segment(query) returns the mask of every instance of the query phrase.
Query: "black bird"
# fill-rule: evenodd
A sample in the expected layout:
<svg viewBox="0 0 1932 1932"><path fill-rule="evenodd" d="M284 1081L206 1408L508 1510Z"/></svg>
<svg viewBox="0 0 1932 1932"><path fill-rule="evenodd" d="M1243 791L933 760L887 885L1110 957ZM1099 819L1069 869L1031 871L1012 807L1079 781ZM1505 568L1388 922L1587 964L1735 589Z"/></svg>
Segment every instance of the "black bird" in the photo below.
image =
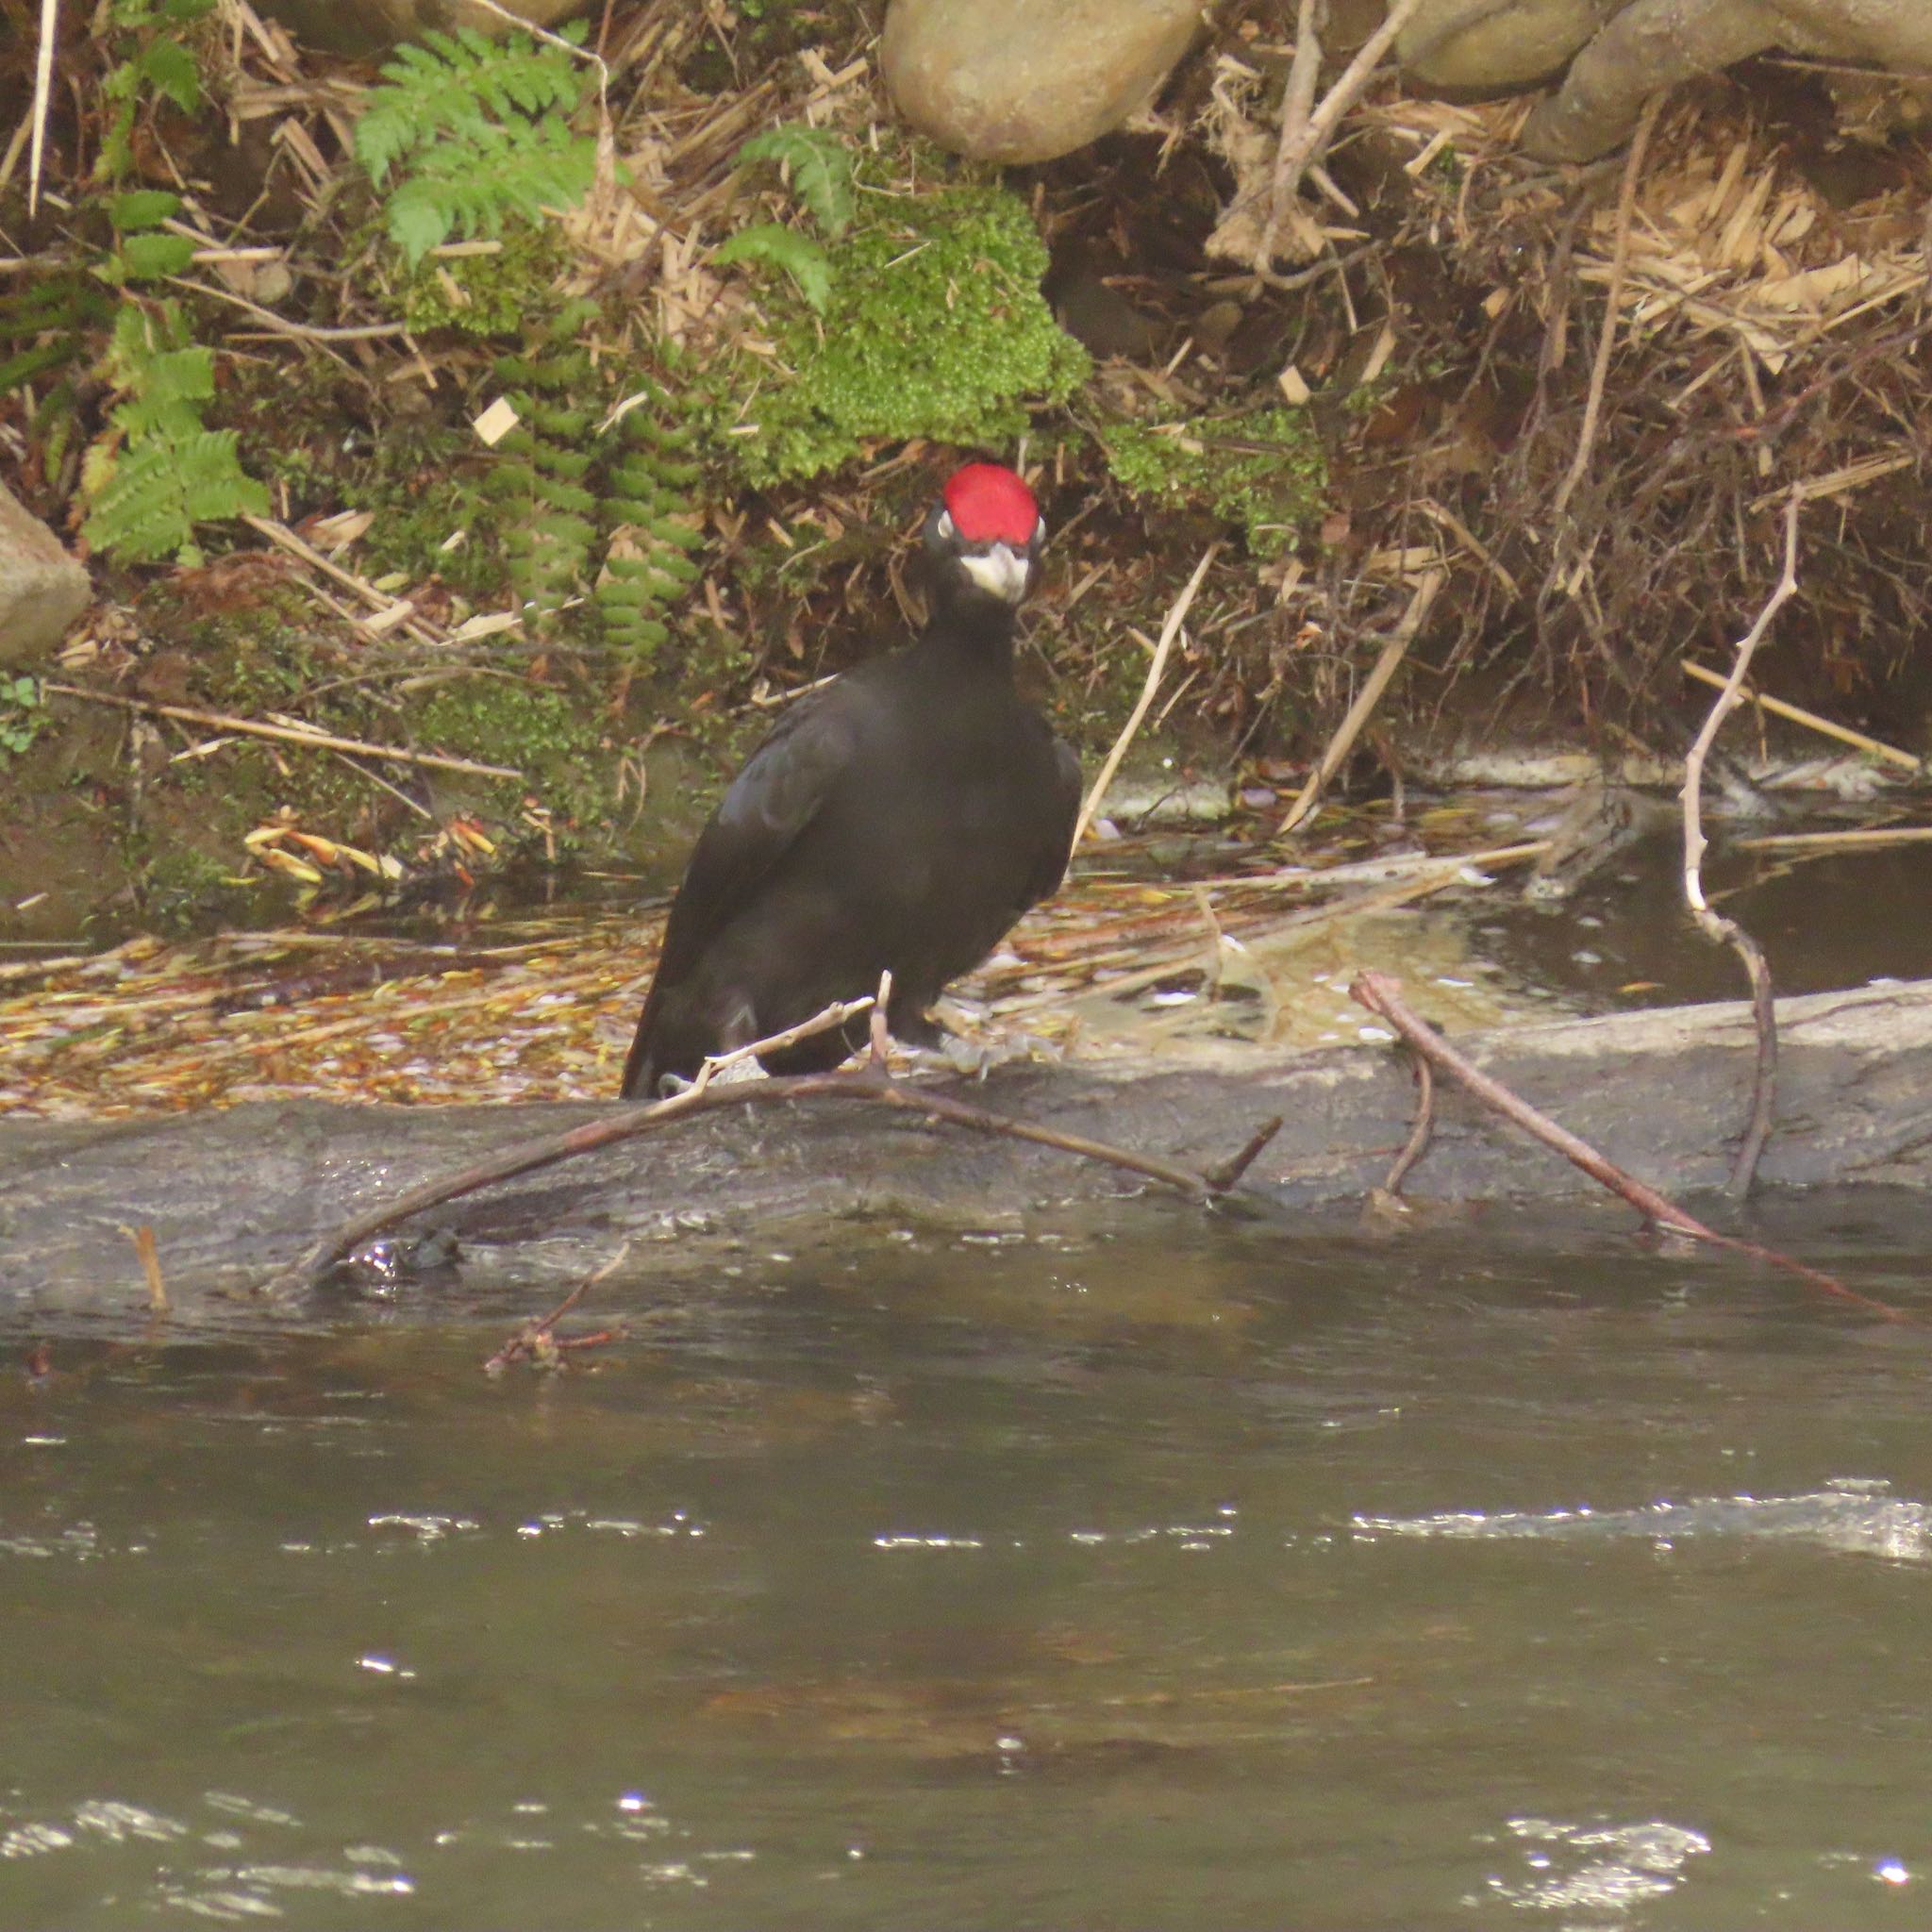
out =
<svg viewBox="0 0 1932 1932"><path fill-rule="evenodd" d="M705 1058L776 1033L839 1002L874 991L885 969L894 976L887 1021L901 1041L932 1044L940 1036L925 1013L947 982L981 961L1026 910L1058 890L1067 869L1081 791L1078 759L1016 691L1011 669L1016 609L1033 575L1045 528L1029 490L1014 472L977 462L955 473L924 525L924 545L933 567L932 617L911 646L856 667L790 710L741 770L698 840L671 911L661 954L623 1074L625 1097L654 1098L665 1074L693 1078ZM829 1032L761 1057L769 1073L833 1068L863 1041L864 1021Z"/></svg>

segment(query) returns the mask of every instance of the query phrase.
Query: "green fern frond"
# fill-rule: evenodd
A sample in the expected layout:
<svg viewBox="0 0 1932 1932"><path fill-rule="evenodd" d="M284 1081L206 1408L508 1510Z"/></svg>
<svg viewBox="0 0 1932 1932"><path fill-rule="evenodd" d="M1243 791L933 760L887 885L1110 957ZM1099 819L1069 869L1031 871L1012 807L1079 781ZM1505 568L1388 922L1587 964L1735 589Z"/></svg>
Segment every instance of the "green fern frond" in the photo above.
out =
<svg viewBox="0 0 1932 1932"><path fill-rule="evenodd" d="M593 306L577 302L567 306L524 351L497 358L493 372L521 422L497 446L497 465L486 488L516 596L533 632L548 636L568 627L642 665L669 638L663 616L699 575L687 552L704 541L691 511L699 466L677 454L693 441L674 399L649 377L627 393L616 385L641 381L633 373L593 363L580 342Z"/></svg>
<svg viewBox="0 0 1932 1932"><path fill-rule="evenodd" d="M554 112L568 115L581 101L588 79L582 67L560 49L519 33L494 42L472 28L460 27L452 35L432 29L420 43L404 43L381 71L386 84L373 91L353 135L357 159L379 187L400 161L451 137L475 138L495 122L534 121ZM564 39L581 38L581 23L563 29Z"/></svg>
<svg viewBox="0 0 1932 1932"><path fill-rule="evenodd" d="M248 513L266 515L270 508L266 488L242 471L236 452L236 431L196 430L183 438L158 437L127 449L113 464L111 475L92 504L82 529L92 546L137 562L192 553L194 525Z"/></svg>
<svg viewBox="0 0 1932 1932"><path fill-rule="evenodd" d="M836 240L848 228L855 214L854 164L851 151L840 138L827 132L794 124L773 127L748 140L740 149L741 160L770 160L787 169L792 191L828 238Z"/></svg>
<svg viewBox="0 0 1932 1932"><path fill-rule="evenodd" d="M134 562L199 557L193 540L195 525L269 511L267 491L241 469L233 430L210 431L203 425L200 406L215 393L212 351L188 341L178 308L171 303L146 308L127 303L117 316L103 368L124 395L111 411L112 434L92 445L83 465L83 491L90 507L82 528L92 545Z"/></svg>
<svg viewBox="0 0 1932 1932"><path fill-rule="evenodd" d="M549 120L514 125L485 123L461 141L453 141L423 157L390 197L387 211L388 231L412 267L430 250L458 234L465 239L500 234L505 220L514 212L531 218L575 206L591 187L595 172L595 143L573 134L562 121Z"/></svg>
<svg viewBox="0 0 1932 1932"><path fill-rule="evenodd" d="M806 301L816 311L823 312L831 293L831 263L826 252L814 239L775 224L760 224L746 228L730 237L716 252L713 260L721 265L748 259L775 266L789 274Z"/></svg>

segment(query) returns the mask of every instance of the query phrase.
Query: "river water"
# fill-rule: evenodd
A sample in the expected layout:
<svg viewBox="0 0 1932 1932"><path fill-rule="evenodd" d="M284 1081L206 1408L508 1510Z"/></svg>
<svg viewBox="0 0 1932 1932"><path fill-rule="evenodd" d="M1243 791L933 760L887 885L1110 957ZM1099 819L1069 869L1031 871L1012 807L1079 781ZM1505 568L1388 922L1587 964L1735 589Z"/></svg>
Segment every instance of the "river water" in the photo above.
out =
<svg viewBox="0 0 1932 1932"><path fill-rule="evenodd" d="M439 1316L433 1291L322 1307L305 1331L277 1339L58 1332L43 1376L23 1371L30 1335L0 1334L0 1926L42 1932L207 1922L292 1926L703 1932L1345 1932L1373 1928L1894 1928L1932 1924L1932 1433L1924 1426L1932 1328L1847 1315L1735 1258L1641 1245L1622 1209L1478 1212L1411 1233L1257 1224L1151 1201L1012 1239L874 1227L798 1255L749 1253L672 1304L644 1266L604 1285L583 1325L624 1316L629 1332L559 1374L480 1372L523 1305ZM1766 1236L1928 1318L1925 1204L1868 1191L1774 1207Z"/></svg>

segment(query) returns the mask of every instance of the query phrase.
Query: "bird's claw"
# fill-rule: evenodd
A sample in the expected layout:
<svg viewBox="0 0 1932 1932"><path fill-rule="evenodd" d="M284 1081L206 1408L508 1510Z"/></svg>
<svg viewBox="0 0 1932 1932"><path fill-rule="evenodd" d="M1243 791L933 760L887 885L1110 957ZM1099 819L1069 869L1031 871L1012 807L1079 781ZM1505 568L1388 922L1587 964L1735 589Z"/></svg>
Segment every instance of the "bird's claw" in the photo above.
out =
<svg viewBox="0 0 1932 1932"><path fill-rule="evenodd" d="M1027 1059L1055 1053L1048 1042L1028 1035L999 1036L984 1041L974 1041L957 1034L945 1033L935 1046L906 1048L908 1062L912 1070L944 1074L983 1081L992 1068L1018 1059Z"/></svg>

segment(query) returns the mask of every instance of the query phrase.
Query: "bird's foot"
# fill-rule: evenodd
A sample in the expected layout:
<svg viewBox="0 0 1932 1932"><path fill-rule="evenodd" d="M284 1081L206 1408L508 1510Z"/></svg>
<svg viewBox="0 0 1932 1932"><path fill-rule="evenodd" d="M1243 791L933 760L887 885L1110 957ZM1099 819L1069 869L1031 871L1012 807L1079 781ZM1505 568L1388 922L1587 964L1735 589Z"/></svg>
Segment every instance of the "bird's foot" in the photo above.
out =
<svg viewBox="0 0 1932 1932"><path fill-rule="evenodd" d="M911 1071L941 1073L983 1081L991 1068L1016 1060L1060 1057L1058 1048L1047 1041L1026 1034L1002 1034L977 1041L949 1032L941 1032L935 1046L906 1047L906 1056Z"/></svg>

